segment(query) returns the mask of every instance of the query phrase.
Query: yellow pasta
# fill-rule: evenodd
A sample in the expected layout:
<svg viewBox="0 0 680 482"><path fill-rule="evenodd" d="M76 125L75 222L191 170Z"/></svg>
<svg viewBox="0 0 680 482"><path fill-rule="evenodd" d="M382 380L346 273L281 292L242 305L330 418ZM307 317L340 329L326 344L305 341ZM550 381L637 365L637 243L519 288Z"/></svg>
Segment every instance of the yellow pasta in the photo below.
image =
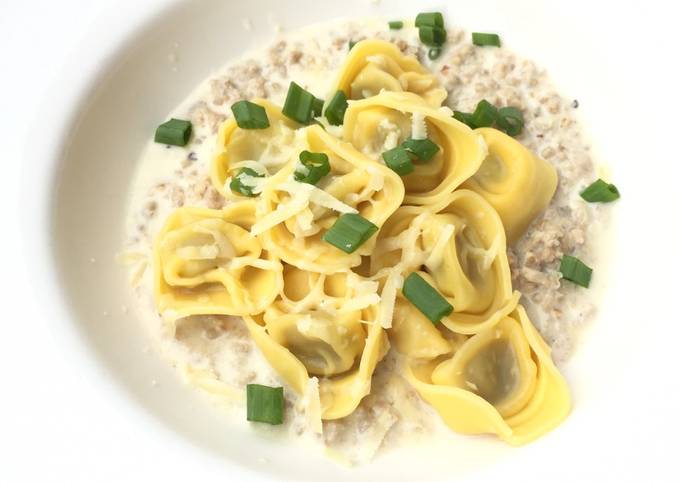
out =
<svg viewBox="0 0 680 482"><path fill-rule="evenodd" d="M376 292L378 283L364 280L352 273L325 275L303 271L287 265L284 277L284 291L281 297L257 319L246 318L247 325L254 340L269 362L289 385L299 394L303 394L311 376L319 377L319 390L322 418L330 420L344 417L350 414L370 391L371 378L376 365L385 355L390 345L382 327L376 321L378 296Z"/></svg>
<svg viewBox="0 0 680 482"><path fill-rule="evenodd" d="M533 326L522 307L518 306L511 316L505 317L495 326L469 338L451 358L420 363L414 363L406 369L407 378L425 400L434 407L448 426L458 432L468 434L493 433L513 445L525 444L553 429L569 414L571 402L569 392L565 381L551 360L550 350Z"/></svg>
<svg viewBox="0 0 680 482"><path fill-rule="evenodd" d="M284 261L299 268L321 273L333 273L347 270L360 264L362 256L370 253L375 243L375 235L353 253L348 254L322 240L323 233L332 226L341 213L357 212L363 217L379 227L400 205L403 198L403 185L398 175L386 167L372 162L347 143L342 142L331 136L318 126L312 126L304 129L305 149L328 154L331 172L316 186L292 181L291 177L296 167L295 161L290 163L269 179L262 192L261 218L254 228L266 248Z"/></svg>
<svg viewBox="0 0 680 482"><path fill-rule="evenodd" d="M201 314L247 315L259 313L272 303L282 288L282 265L274 255L263 249L258 239L250 235L249 230L255 221L255 202L243 201L231 205L223 210L183 207L173 212L156 238L154 249L154 290L156 303L160 312L172 318Z"/></svg>
<svg viewBox="0 0 680 482"><path fill-rule="evenodd" d="M404 203L420 205L437 203L452 192L477 171L486 155L486 147L482 137L463 124L452 118L450 112L428 106L420 97L410 93L385 92L374 97L351 103L345 114L343 138L375 161L382 162L382 153L400 145L405 139L415 136L414 129L424 131L427 137L441 148L430 161L423 163L415 163L415 171L402 177L405 188Z"/></svg>
<svg viewBox="0 0 680 482"><path fill-rule="evenodd" d="M402 296L396 300L392 326L388 333L394 348L402 354L410 358L419 359L434 359L440 356L452 353L466 337L441 328L435 325L412 304Z"/></svg>
<svg viewBox="0 0 680 482"><path fill-rule="evenodd" d="M439 107L447 96L446 90L441 87L435 76L421 65L415 57L404 55L394 44L381 40L371 39L358 42L350 51L341 69L333 91L342 90L348 98L354 100L366 98L379 94L382 90L394 92L411 92L420 96L431 106Z"/></svg>
<svg viewBox="0 0 680 482"><path fill-rule="evenodd" d="M393 346L406 379L454 431L470 434L491 433L513 445L525 444L552 429L570 413L570 396L565 382L551 361L549 349L529 320L512 285L506 250L550 201L557 186L556 170L506 134L491 128L472 129L453 118L450 109L441 106L447 95L433 74L388 41L368 40L357 43L348 55L334 87L350 98L339 140L337 128L296 124L266 99L254 101L266 110L270 125L267 129L241 129L232 118L221 126L210 172L213 186L230 201L222 211L184 206L171 214L154 242L154 292L157 309L169 319L201 314L241 315L256 345L287 386L301 396L315 431L321 434L321 421L348 417L371 391L372 378L377 365ZM401 176L386 166L382 155L409 139L434 142L439 150L429 157L419 149L428 143L408 142L413 171ZM190 373L206 391L234 396L230 388L216 383L217 374L204 370ZM234 186L252 199L231 191L230 183L243 167L251 169L258 175L240 174ZM411 169L403 151L400 160L403 174ZM317 110L316 101L299 105Z"/></svg>
<svg viewBox="0 0 680 482"><path fill-rule="evenodd" d="M260 99L252 101L265 109L271 127L264 129L240 129L233 118L224 122L220 128L218 135L217 151L213 159L211 169L211 181L220 194L228 198L244 199L239 194L232 192L228 185L230 179L243 167L248 167L262 174L274 174L299 153L296 143L296 129L301 126L294 121L284 116L279 107L266 100Z"/></svg>
<svg viewBox="0 0 680 482"><path fill-rule="evenodd" d="M501 217L509 243L513 243L524 233L531 222L549 203L557 187L557 174L554 167L533 154L515 139L498 130L490 128L480 128L475 131L483 136L488 148L488 154L476 174L465 182L463 187L479 193L491 204Z"/></svg>
<svg viewBox="0 0 680 482"><path fill-rule="evenodd" d="M500 318L511 312L519 299L518 292L513 295L503 227L498 216L491 206L480 196L472 191L459 190L447 196L437 205L416 207L412 206L401 207L385 224L379 235L376 247L371 256L371 272L375 273L396 266L407 272L426 269L418 273L442 294L454 307L454 312L440 321L453 332L464 334L476 333L496 324ZM397 323L401 312L397 311L394 316Z"/></svg>

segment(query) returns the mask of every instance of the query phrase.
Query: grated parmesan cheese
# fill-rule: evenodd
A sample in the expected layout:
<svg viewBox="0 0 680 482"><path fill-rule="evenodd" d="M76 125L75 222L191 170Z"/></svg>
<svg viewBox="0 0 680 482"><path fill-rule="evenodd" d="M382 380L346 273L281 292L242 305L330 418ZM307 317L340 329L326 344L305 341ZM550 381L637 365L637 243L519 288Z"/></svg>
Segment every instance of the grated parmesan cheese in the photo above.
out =
<svg viewBox="0 0 680 482"><path fill-rule="evenodd" d="M448 224L443 227L435 244L430 254L425 262L426 267L431 270L438 268L443 262L444 251L448 243L455 231L455 226L452 224Z"/></svg>
<svg viewBox="0 0 680 482"><path fill-rule="evenodd" d="M384 68L386 67L386 60L384 56L382 55L372 55L366 57L366 61L370 63L372 63Z"/></svg>
<svg viewBox="0 0 680 482"><path fill-rule="evenodd" d="M309 191L301 191L294 193L292 198L286 202L279 204L275 210L269 213L252 226L250 231L251 235L256 236L274 227L292 217L296 215L307 207L309 203Z"/></svg>
<svg viewBox="0 0 680 482"><path fill-rule="evenodd" d="M411 138L419 140L427 139L427 127L424 114L417 111L412 113L412 117Z"/></svg>
<svg viewBox="0 0 680 482"><path fill-rule="evenodd" d="M245 160L229 165L229 171L237 170L246 167L251 169L259 174L265 176L269 176L270 174L265 166L261 163L257 161L251 160Z"/></svg>
<svg viewBox="0 0 680 482"><path fill-rule="evenodd" d="M392 321L396 300L397 292L403 285L403 278L398 268L393 268L388 276L382 291L379 310L378 321L384 329L388 329L392 327Z"/></svg>
<svg viewBox="0 0 680 482"><path fill-rule="evenodd" d="M319 381L317 377L309 378L303 395L300 400L300 404L304 411L307 424L314 433L321 434L323 433L323 426L321 416L321 406L319 390Z"/></svg>

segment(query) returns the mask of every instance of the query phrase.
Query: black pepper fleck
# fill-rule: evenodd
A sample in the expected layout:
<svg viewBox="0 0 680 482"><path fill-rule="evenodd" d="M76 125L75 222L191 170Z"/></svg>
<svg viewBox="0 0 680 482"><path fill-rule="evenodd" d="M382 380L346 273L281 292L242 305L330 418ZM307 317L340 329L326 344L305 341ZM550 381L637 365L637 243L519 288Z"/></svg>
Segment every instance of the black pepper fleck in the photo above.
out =
<svg viewBox="0 0 680 482"><path fill-rule="evenodd" d="M579 101L576 99L574 99L572 103L572 107L576 109L577 108L579 107Z"/></svg>

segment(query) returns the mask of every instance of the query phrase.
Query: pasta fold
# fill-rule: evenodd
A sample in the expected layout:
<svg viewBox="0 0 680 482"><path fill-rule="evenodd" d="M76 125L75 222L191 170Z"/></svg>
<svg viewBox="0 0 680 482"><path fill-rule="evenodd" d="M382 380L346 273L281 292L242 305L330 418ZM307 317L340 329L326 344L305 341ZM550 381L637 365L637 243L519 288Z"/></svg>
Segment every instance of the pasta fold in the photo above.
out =
<svg viewBox="0 0 680 482"><path fill-rule="evenodd" d="M406 377L423 398L434 407L447 425L455 431L466 434L493 433L512 445L522 445L535 439L556 427L570 412L570 395L565 381L551 360L550 350L533 326L521 304L509 316L505 317L496 325L469 338L453 356L442 361L433 360L422 363L412 363L406 367Z"/></svg>
<svg viewBox="0 0 680 482"><path fill-rule="evenodd" d="M439 107L447 96L446 90L442 88L434 75L420 64L415 57L404 55L395 44L382 40L370 39L357 42L349 53L341 69L333 91L342 90L349 99L356 100L370 97L378 94L382 91L399 92L411 92L420 96L430 105L434 107Z"/></svg>
<svg viewBox="0 0 680 482"><path fill-rule="evenodd" d="M375 235L353 253L348 254L322 240L323 233L330 228L342 213L357 213L379 227L399 206L403 199L404 188L399 176L387 167L373 163L349 144L341 141L328 134L320 126L311 126L303 130L305 149L329 156L330 173L315 186L294 181L292 177L297 165L296 161L290 163L271 178L262 191L261 219L255 228L264 247L286 262L301 269L328 274L348 270L361 264L361 255L369 255L375 244Z"/></svg>
<svg viewBox="0 0 680 482"><path fill-rule="evenodd" d="M238 127L236 120L232 118L224 122L219 129L216 154L213 158L210 173L212 184L218 192L228 199L243 199L243 196L233 192L229 186L229 181L243 167L248 167L263 175L275 174L293 158L299 154L296 130L301 126L281 113L281 108L263 98L252 101L265 109L270 125L267 129L242 129Z"/></svg>
<svg viewBox="0 0 680 482"><path fill-rule="evenodd" d="M154 251L154 292L157 307L161 313L173 318L204 314L247 315L259 313L272 303L283 287L282 265L273 254L263 249L259 241L248 232L255 220L255 204L251 200L232 204L223 210L188 207L179 208L171 214L155 240Z"/></svg>
<svg viewBox="0 0 680 482"><path fill-rule="evenodd" d="M515 139L496 129L488 128L480 128L475 131L482 135L488 147L488 154L475 174L463 184L464 188L472 190L483 196L497 211L504 225L509 244L513 244L525 231L534 218L548 205L554 194L557 186L557 173L553 166L536 156Z"/></svg>
<svg viewBox="0 0 680 482"><path fill-rule="evenodd" d="M474 334L491 327L513 310L519 299L519 293L513 293L506 251L505 234L499 217L490 205L478 194L467 190L459 190L448 195L438 204L430 206L405 206L398 209L385 224L379 234L376 247L371 256L371 274L397 265L405 272L415 271L449 301L454 308L454 312L440 320L450 331L462 334ZM410 313L404 310L396 310L393 324L402 324L401 318Z"/></svg>
<svg viewBox="0 0 680 482"><path fill-rule="evenodd" d="M436 155L427 162L415 162L415 171L401 178L405 187L404 203L419 205L436 204L476 173L487 154L486 146L481 135L474 132L467 126L452 118L449 112L429 106L419 97L410 93L384 92L376 96L351 103L345 114L343 138L372 159L382 164L382 153L398 146L406 139L414 136L414 124L425 130L427 137L440 148Z"/></svg>
<svg viewBox="0 0 680 482"><path fill-rule="evenodd" d="M310 377L319 376L319 390L321 405L321 417L328 420L345 417L354 411L363 397L370 392L372 374L377 364L387 353L389 342L381 326L377 321L378 283L365 280L353 273L326 275L304 271L286 265L283 294L261 316L254 319L247 316L246 322L252 337L269 362L289 385L299 394L303 393Z"/></svg>

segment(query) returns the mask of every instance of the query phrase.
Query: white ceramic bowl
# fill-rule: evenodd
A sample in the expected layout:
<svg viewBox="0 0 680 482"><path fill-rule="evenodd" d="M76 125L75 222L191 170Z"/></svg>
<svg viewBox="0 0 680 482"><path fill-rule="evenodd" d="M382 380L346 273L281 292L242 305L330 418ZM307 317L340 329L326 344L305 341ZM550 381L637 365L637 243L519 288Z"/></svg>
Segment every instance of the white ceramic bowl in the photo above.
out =
<svg viewBox="0 0 680 482"><path fill-rule="evenodd" d="M158 431L158 444L186 443L186 459L163 462L157 476L172 478L172 467L180 463L194 471L197 479L224 470L228 480L256 480L283 477L293 480L433 480L513 480L572 480L595 474L629 476L662 466L671 449L661 434L675 426L679 384L664 367L677 366L672 347L677 342L679 315L671 309L673 266L677 266L674 232L670 182L677 170L661 147L668 139L654 123L663 124L664 114L655 97L665 88L661 77L650 92L649 81L665 57L628 33L637 20L635 11L622 10L614 23L607 6L586 6L585 2L447 2L371 1L347 0L340 2L251 0L247 2L209 0L174 3L148 17L130 17L135 29L108 45L112 50L99 53L96 45L83 46L83 54L90 60L76 89L63 88L63 97L43 114L54 128L32 155L37 174L30 185L34 217L27 236L35 253L33 265L46 308L55 316L54 334L74 364L100 363L118 394L110 400L149 431ZM390 450L371 465L349 471L319 456L264 437L244 423L234 426L179 381L173 370L143 351L147 337L135 319L115 308L129 304L126 273L114 260L123 243L123 222L129 186L140 150L158 123L199 82L224 63L273 36L268 14L289 29L330 18L375 15L397 18L434 8L445 10L448 20L469 30L498 31L508 47L546 67L565 95L577 98L598 159L608 165L624 196L614 209L610 266L597 274L608 285L596 322L583 333L582 343L565 370L574 395L574 413L561 427L529 446L515 450L490 437L461 438L442 450ZM200 465L194 445L218 458L217 467ZM167 58L177 42L178 72L173 72ZM241 19L252 19L253 32L244 32Z"/></svg>

